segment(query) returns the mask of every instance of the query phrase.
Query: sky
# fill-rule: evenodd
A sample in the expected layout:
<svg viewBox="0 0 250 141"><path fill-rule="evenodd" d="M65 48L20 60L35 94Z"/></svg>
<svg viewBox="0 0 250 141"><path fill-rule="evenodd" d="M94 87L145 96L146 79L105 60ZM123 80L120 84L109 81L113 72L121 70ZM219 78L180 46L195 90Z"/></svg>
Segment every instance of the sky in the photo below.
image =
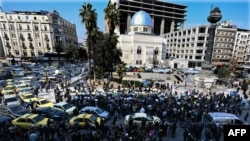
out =
<svg viewBox="0 0 250 141"><path fill-rule="evenodd" d="M55 10L59 12L60 16L67 20L76 24L76 28L78 37L78 41L81 42L86 38L85 29L84 25L81 23L81 19L79 15L79 10L83 4L88 2L92 4L98 15L97 23L99 28L104 32L104 8L107 6L108 0L0 0L0 4L4 12L19 11L38 11L43 10L50 11ZM219 7L221 11L222 17L221 21L228 20L239 28L248 29L250 30L250 0L164 0L164 1L172 3L180 4L188 6L186 10L187 10L185 19L184 28L190 28L199 25L207 25L211 24L206 20L212 7Z"/></svg>

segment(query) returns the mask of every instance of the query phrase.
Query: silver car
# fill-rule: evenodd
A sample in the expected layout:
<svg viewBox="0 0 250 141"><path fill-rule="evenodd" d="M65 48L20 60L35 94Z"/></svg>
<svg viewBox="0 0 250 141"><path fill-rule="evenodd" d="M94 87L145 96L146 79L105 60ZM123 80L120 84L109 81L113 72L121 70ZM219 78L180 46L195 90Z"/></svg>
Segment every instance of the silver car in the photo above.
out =
<svg viewBox="0 0 250 141"><path fill-rule="evenodd" d="M132 113L134 114L127 115L125 116L125 120L124 122L127 126L129 123L130 118L132 118L133 122L133 124L141 125L141 123L144 119L146 122L146 124L151 123L153 124L158 123L160 124L161 123L161 119L159 117L155 116L151 116L145 113Z"/></svg>
<svg viewBox="0 0 250 141"><path fill-rule="evenodd" d="M108 119L110 115L109 112L102 109L98 107L91 106L87 106L83 108L78 112L81 113L86 113L93 114L99 117L103 118Z"/></svg>

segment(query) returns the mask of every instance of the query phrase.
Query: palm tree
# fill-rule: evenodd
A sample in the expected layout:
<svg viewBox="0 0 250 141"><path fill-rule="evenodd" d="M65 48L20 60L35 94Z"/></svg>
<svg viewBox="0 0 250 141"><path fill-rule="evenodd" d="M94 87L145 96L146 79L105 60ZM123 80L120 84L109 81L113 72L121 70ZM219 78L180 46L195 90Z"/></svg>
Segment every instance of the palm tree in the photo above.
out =
<svg viewBox="0 0 250 141"><path fill-rule="evenodd" d="M79 16L83 19L80 21L84 24L87 31L87 40L88 54L89 72L89 76L93 73L92 64L91 60L94 59L94 48L94 43L96 43L96 37L93 35L95 35L94 31L95 32L97 28L97 15L96 10L92 8L92 4L88 3L83 3L85 4L81 6L83 7L78 11L80 11ZM91 79L89 79L90 83L91 86Z"/></svg>
<svg viewBox="0 0 250 141"><path fill-rule="evenodd" d="M59 63L60 61L60 53L63 52L63 49L60 43L56 43L54 48L58 55Z"/></svg>
<svg viewBox="0 0 250 141"><path fill-rule="evenodd" d="M123 78L125 74L125 70L127 70L125 68L126 64L124 63L120 63L122 64L118 64L116 70L116 72L118 75L120 83L121 83Z"/></svg>
<svg viewBox="0 0 250 141"><path fill-rule="evenodd" d="M115 61L114 55L113 57L115 49L118 42L117 38L119 37L114 34L115 26L120 24L119 19L120 14L118 9L116 7L116 3L111 3L109 0L108 6L104 9L105 15L105 19L107 22L108 27L109 31L108 36L109 46L109 50L108 50L110 55L108 56L109 62L109 71L112 78L112 72L114 64L114 59Z"/></svg>

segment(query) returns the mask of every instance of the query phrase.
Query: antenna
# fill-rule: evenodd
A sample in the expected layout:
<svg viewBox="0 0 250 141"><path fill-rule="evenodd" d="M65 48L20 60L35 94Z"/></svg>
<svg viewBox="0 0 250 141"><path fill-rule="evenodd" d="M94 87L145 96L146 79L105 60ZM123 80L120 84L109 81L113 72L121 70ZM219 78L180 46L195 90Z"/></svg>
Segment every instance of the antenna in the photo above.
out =
<svg viewBox="0 0 250 141"><path fill-rule="evenodd" d="M211 10L210 10L211 12L213 8L213 4L211 4Z"/></svg>

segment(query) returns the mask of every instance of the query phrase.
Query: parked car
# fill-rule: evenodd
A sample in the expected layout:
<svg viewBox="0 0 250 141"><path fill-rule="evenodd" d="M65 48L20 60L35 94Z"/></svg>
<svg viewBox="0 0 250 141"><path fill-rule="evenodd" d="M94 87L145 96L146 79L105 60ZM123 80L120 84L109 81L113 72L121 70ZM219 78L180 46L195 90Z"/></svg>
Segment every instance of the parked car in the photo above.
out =
<svg viewBox="0 0 250 141"><path fill-rule="evenodd" d="M11 123L11 122L14 118L12 116L6 115L0 115L0 126L2 126L2 127L7 123Z"/></svg>
<svg viewBox="0 0 250 141"><path fill-rule="evenodd" d="M199 70L198 70L194 68L189 68L183 72L186 74L199 74Z"/></svg>
<svg viewBox="0 0 250 141"><path fill-rule="evenodd" d="M168 73L172 73L172 69L170 68L154 68L152 71L155 73L164 73L164 74Z"/></svg>
<svg viewBox="0 0 250 141"><path fill-rule="evenodd" d="M53 103L52 102L47 100L48 99L41 98L37 98L37 100L33 101L35 105L35 106L40 107L51 107L55 104Z"/></svg>
<svg viewBox="0 0 250 141"><path fill-rule="evenodd" d="M69 114L67 115L73 115L75 109L76 111L77 108L75 106L66 102L58 102L60 103L56 103L52 106L54 107L62 110L66 112L67 113Z"/></svg>
<svg viewBox="0 0 250 141"><path fill-rule="evenodd" d="M15 126L27 129L30 129L32 127L47 126L47 125L49 118L47 118L41 115L29 113L30 114L26 114L17 118L13 120L12 121L11 123Z"/></svg>
<svg viewBox="0 0 250 141"><path fill-rule="evenodd" d="M96 117L94 114L90 114L84 113L86 114L80 114L71 118L69 122L70 126L74 126L74 123L77 122L78 122L80 127L83 128L86 126L86 123L87 121L92 128L96 128L96 121L99 126L101 125L101 119L100 117Z"/></svg>
<svg viewBox="0 0 250 141"><path fill-rule="evenodd" d="M146 122L147 123L152 123L154 125L157 121L160 125L161 121L161 119L159 117L155 116L151 116L145 113L132 113L134 114L126 115L125 118L124 122L127 126L129 123L130 118L132 121L133 119L133 124L141 125L141 123L144 119Z"/></svg>
<svg viewBox="0 0 250 141"><path fill-rule="evenodd" d="M110 115L109 116L109 112L102 109L98 107L90 106L86 106L80 110L79 113L86 113L93 114L99 117L103 118L108 119Z"/></svg>
<svg viewBox="0 0 250 141"><path fill-rule="evenodd" d="M32 101L36 101L37 99L37 97L34 97L36 96L30 93L25 93L27 94L23 94L19 95L20 100L24 103L30 103Z"/></svg>
<svg viewBox="0 0 250 141"><path fill-rule="evenodd" d="M4 101L4 103L1 103L1 100L0 102L1 104L6 105L12 105L12 104L16 105L20 105L20 101L18 99L15 94L11 94L13 95L4 95L3 99Z"/></svg>
<svg viewBox="0 0 250 141"><path fill-rule="evenodd" d="M59 121L65 118L67 118L67 116L65 112L56 108L50 107L38 107L31 111L33 114L38 114L48 118L50 118L56 121Z"/></svg>
<svg viewBox="0 0 250 141"><path fill-rule="evenodd" d="M13 105L15 104L6 106L0 108L2 112L2 113L15 117L19 117L30 112L28 109L26 109L23 107L19 105Z"/></svg>

